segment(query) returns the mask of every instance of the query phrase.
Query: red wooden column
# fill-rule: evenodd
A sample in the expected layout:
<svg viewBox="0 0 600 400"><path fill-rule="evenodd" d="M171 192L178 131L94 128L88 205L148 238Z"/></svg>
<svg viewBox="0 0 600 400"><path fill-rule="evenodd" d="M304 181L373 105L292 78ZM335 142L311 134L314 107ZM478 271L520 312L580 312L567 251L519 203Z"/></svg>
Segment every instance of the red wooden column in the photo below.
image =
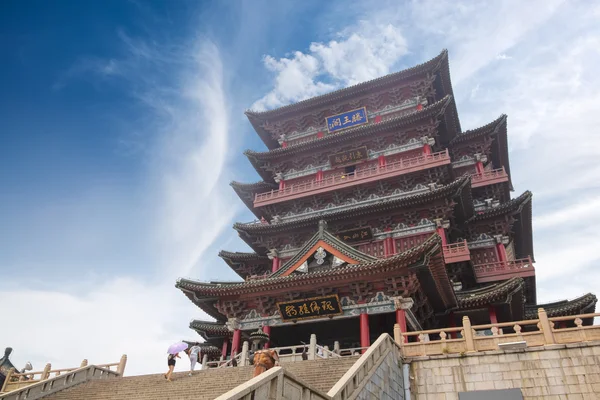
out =
<svg viewBox="0 0 600 400"><path fill-rule="evenodd" d="M428 144L424 144L423 149L423 153L424 155L428 155L432 153L431 148L431 146L427 143Z"/></svg>
<svg viewBox="0 0 600 400"><path fill-rule="evenodd" d="M482 161L477 161L475 165L476 171L479 175L480 174L484 172L484 168L483 163Z"/></svg>
<svg viewBox="0 0 600 400"><path fill-rule="evenodd" d="M267 325L266 325L262 327L263 332L269 335L269 339L270 338L271 332L271 327ZM265 343L264 348L267 349L270 347L270 339L269 341Z"/></svg>
<svg viewBox="0 0 600 400"><path fill-rule="evenodd" d="M447 240L445 231L444 227L440 225L440 226L437 227L436 230L442 241L442 245L445 246L447 245Z"/></svg>
<svg viewBox="0 0 600 400"><path fill-rule="evenodd" d="M232 342L231 355L232 359L237 353L238 355L240 351L241 339L241 333L240 329L235 329L234 332Z"/></svg>
<svg viewBox="0 0 600 400"><path fill-rule="evenodd" d="M282 178L279 182L279 190L283 190L285 187L285 182Z"/></svg>
<svg viewBox="0 0 600 400"><path fill-rule="evenodd" d="M506 262L507 260L507 256L506 249L503 243L502 244L502 239L499 235L496 238L496 248L498 256L498 261L501 262Z"/></svg>
<svg viewBox="0 0 600 400"><path fill-rule="evenodd" d="M324 176L323 171L321 170L319 170L316 175L316 181L322 181Z"/></svg>
<svg viewBox="0 0 600 400"><path fill-rule="evenodd" d="M450 312L449 315L449 327L454 328L456 327L455 317L453 312ZM457 332L451 332L450 337L452 339L457 339Z"/></svg>
<svg viewBox="0 0 600 400"><path fill-rule="evenodd" d="M370 345L369 325L369 321L368 314L366 313L361 313L360 316L360 339L361 347L369 347ZM362 353L363 353L367 350L362 349Z"/></svg>
<svg viewBox="0 0 600 400"><path fill-rule="evenodd" d="M447 245L447 239L445 230L444 225L444 221L440 219L435 219L436 225L436 231L441 238L443 246Z"/></svg>
<svg viewBox="0 0 600 400"><path fill-rule="evenodd" d="M403 309L397 309L396 312L396 322L399 326L401 332L405 333L407 332L406 315L405 310ZM403 340L406 344L407 340L407 337L404 337Z"/></svg>
<svg viewBox="0 0 600 400"><path fill-rule="evenodd" d="M490 305L489 307L489 311L490 323L492 324L496 324L498 323L497 318L496 311L494 306Z"/></svg>
<svg viewBox="0 0 600 400"><path fill-rule="evenodd" d="M386 164L386 160L384 155L380 155L378 158L378 164L380 168L385 166Z"/></svg>
<svg viewBox="0 0 600 400"><path fill-rule="evenodd" d="M226 359L227 355L228 345L229 339L227 338L225 338L223 342L222 349L222 355L223 359Z"/></svg>
<svg viewBox="0 0 600 400"><path fill-rule="evenodd" d="M276 272L279 268L280 261L279 257L273 257L272 262L272 273Z"/></svg>

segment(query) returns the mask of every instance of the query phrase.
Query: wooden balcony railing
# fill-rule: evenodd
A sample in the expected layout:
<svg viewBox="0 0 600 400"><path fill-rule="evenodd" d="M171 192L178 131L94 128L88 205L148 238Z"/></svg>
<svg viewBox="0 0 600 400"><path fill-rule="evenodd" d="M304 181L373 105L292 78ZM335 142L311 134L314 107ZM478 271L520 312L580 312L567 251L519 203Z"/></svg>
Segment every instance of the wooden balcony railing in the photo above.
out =
<svg viewBox="0 0 600 400"><path fill-rule="evenodd" d="M351 174L342 174L328 177L322 180L314 180L304 183L290 186L280 190L273 190L269 192L257 194L255 195L254 206L257 207L324 192L334 189L352 186L368 182L375 181L452 163L447 149L441 152L424 155L391 163L384 166L376 166L363 169Z"/></svg>
<svg viewBox="0 0 600 400"><path fill-rule="evenodd" d="M502 343L519 342L526 342L526 347L531 347L561 344L577 343L600 340L600 325L583 325L583 321L593 319L600 316L600 313L594 313L563 317L555 317L549 318L545 310L541 308L538 311L538 319L479 325L472 326L468 316L463 316L462 327L449 328L412 332L401 332L398 324L394 326L394 339L402 348L401 352L404 357L415 357L448 354L464 354L488 351L499 350L498 345ZM566 321L573 327L560 328L558 323Z"/></svg>
<svg viewBox="0 0 600 400"><path fill-rule="evenodd" d="M453 263L461 262L470 260L470 253L466 239L463 242L455 243L443 246L443 251L444 257L446 264Z"/></svg>
<svg viewBox="0 0 600 400"><path fill-rule="evenodd" d="M500 280L505 280L515 276L522 277L530 277L535 276L535 271L532 260L528 256L528 258L511 261L506 261L475 265L473 266L477 282L480 283L490 282Z"/></svg>
<svg viewBox="0 0 600 400"><path fill-rule="evenodd" d="M471 175L471 183L473 188L504 182L508 182L509 178L503 166L502 168L493 170L485 171L481 173Z"/></svg>

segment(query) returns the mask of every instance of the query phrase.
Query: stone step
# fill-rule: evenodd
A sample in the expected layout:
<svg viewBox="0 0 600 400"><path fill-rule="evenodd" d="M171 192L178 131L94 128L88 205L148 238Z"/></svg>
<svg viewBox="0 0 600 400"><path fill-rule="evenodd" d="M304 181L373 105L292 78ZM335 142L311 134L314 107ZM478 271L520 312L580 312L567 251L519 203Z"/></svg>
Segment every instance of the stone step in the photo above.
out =
<svg viewBox="0 0 600 400"><path fill-rule="evenodd" d="M173 382L167 382L161 374L146 375L91 381L65 390L46 397L53 400L147 400L211 400L245 382L252 378L253 367L244 367L213 369L195 372L190 378L187 373L177 373L173 375ZM358 356L333 359L324 359L294 362L282 364L283 368L301 380L326 393L345 373L357 360Z"/></svg>

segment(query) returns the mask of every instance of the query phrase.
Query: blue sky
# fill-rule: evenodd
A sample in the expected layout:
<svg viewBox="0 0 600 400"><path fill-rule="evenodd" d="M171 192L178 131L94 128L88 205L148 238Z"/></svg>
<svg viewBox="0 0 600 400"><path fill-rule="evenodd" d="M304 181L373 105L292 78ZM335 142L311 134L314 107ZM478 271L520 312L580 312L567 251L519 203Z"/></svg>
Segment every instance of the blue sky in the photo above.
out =
<svg viewBox="0 0 600 400"><path fill-rule="evenodd" d="M0 4L0 186L0 304L8 304L12 328L2 332L2 344L14 346L17 365L30 359L38 369L48 360L61 367L78 364L83 357L100 364L118 359L122 353L130 354L129 373L155 372L164 367L163 351L173 340L196 337L187 327L188 320L203 316L173 285L178 276L206 279L232 279L236 277L216 255L219 249L247 250L231 228L233 221L253 219L228 185L232 179L249 182L259 179L241 152L247 148L264 149L243 114L244 108L272 108L424 62L448 47L456 99L463 129L476 128L507 112L515 196L528 189L534 192L534 239L539 301L551 301L599 291L600 275L594 250L600 238L599 153L600 78L595 74L600 60L600 6L585 1L500 1L491 6L468 1L368 2L273 1L219 2L99 1L5 1Z"/></svg>

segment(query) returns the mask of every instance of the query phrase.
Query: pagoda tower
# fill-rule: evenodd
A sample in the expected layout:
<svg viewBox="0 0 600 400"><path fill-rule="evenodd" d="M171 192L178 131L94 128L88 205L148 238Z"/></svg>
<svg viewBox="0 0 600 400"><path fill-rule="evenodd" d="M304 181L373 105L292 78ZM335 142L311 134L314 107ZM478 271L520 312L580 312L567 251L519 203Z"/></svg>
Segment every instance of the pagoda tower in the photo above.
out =
<svg viewBox="0 0 600 400"><path fill-rule="evenodd" d="M537 318L537 307L543 307L551 317L595 311L596 297L590 293L576 300L537 305L532 230L532 194L528 191L511 198L512 185L507 142L507 115L503 115L483 127L462 132L450 80L448 54L445 50L435 58L412 68L271 111L245 113L268 150L244 152L262 180L251 184L232 182L231 186L257 219L250 223L234 223L234 228L253 251L245 253L221 251L219 255L242 279L238 282L203 282L179 278L176 285L191 301L216 320L212 322L193 320L190 325L210 344L221 349L224 357L240 351L242 341L259 328L270 335L270 346L298 345L315 333L322 345L365 348L383 332L392 332L396 322L405 332L457 325L467 315L475 325Z"/></svg>

